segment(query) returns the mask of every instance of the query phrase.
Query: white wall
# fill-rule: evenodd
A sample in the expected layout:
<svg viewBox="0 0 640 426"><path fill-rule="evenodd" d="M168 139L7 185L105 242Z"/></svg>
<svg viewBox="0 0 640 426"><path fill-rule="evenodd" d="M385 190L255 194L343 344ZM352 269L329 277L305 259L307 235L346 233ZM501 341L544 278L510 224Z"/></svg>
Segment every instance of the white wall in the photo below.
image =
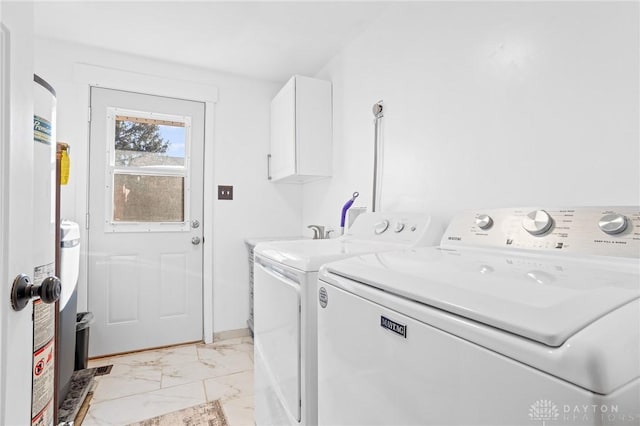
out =
<svg viewBox="0 0 640 426"><path fill-rule="evenodd" d="M266 157L268 150L269 120L269 102L281 85L269 82L254 80L166 62L162 62L46 39L37 39L35 67L37 73L55 87L58 97L58 139L71 144L71 172L70 185L62 190L62 216L84 224L85 206L75 204L81 198L78 193L86 176L74 175L74 162L85 162L87 140L83 140L86 126L81 117L86 105L80 104L73 75L73 63L83 63L181 80L204 83L218 87L219 95L215 108L215 162L204 167L213 167L215 185L234 185L234 201L214 201L214 248L213 262L213 283L204 283L213 286L214 308L213 326L215 332L245 328L248 315L248 273L247 254L243 240L247 237L298 235L301 224L301 188L297 186L285 186L273 185L266 180ZM87 283L79 282L79 309L86 309Z"/></svg>
<svg viewBox="0 0 640 426"><path fill-rule="evenodd" d="M334 177L326 180L305 185L303 222L338 226L340 208L355 189L362 194L355 205L370 205L373 155L373 104L382 98L385 103L384 132L384 167L382 210L427 210L445 218L463 208L521 206L619 205L640 204L639 79L639 23L638 2L596 3L557 2L427 3L393 5L367 31L344 48L316 77L333 80L334 106Z"/></svg>

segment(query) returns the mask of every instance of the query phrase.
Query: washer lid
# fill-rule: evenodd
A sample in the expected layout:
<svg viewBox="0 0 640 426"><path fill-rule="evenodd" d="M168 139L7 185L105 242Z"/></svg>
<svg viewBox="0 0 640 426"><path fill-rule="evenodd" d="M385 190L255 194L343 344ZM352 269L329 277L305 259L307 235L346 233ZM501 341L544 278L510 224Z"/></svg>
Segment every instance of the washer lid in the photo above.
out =
<svg viewBox="0 0 640 426"><path fill-rule="evenodd" d="M304 272L317 272L322 264L348 257L381 251L399 250L407 246L403 244L379 242L349 238L337 238L335 239L265 242L257 244L254 250L255 254L265 257L277 262L297 269Z"/></svg>
<svg viewBox="0 0 640 426"><path fill-rule="evenodd" d="M419 248L411 250L363 256L329 264L320 273L321 278L334 274L381 289L388 292L554 347L560 346L575 333L608 313L640 297L640 263L636 260L618 259L614 261L572 260L550 256L499 253L465 250L447 250L436 248Z"/></svg>

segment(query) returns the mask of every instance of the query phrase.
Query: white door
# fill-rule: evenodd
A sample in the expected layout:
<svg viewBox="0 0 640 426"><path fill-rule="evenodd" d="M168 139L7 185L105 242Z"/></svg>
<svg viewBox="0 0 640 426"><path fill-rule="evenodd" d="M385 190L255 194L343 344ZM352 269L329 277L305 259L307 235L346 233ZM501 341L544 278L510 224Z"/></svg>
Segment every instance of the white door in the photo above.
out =
<svg viewBox="0 0 640 426"><path fill-rule="evenodd" d="M41 223L34 224L34 218L42 218L42 215L34 215L33 185L44 185L41 179L48 174L50 163L36 165L45 169L45 173L38 173L34 181L34 138L33 77L30 59L32 52L21 50L25 45L25 38L21 31L23 12L20 6L14 4L4 7L13 9L10 19L13 33L9 38L9 30L0 24L0 161L1 167L0 180L0 275L2 282L0 290L0 425L31 425L32 399L33 327L32 316L34 312L32 302L18 312L11 308L10 297L12 284L16 276L23 273L33 278L34 267L33 232L34 225L40 228ZM48 212L49 200L37 200L45 204ZM51 388L42 388L43 392L50 392ZM44 227L50 224L46 217ZM5 16L1 16L3 24Z"/></svg>
<svg viewBox="0 0 640 426"><path fill-rule="evenodd" d="M89 356L98 356L201 340L203 336L202 306L203 266L202 243L204 120L205 108L204 103L93 87L91 97L88 258L88 309L95 314L95 321L90 330Z"/></svg>
<svg viewBox="0 0 640 426"><path fill-rule="evenodd" d="M270 140L270 175L271 179L276 180L292 175L296 173L296 89L295 85L296 79L292 78L288 82L273 99L271 103Z"/></svg>
<svg viewBox="0 0 640 426"><path fill-rule="evenodd" d="M33 267L31 248L32 234L30 225L32 220L31 196L33 185L33 143L23 143L30 138L29 133L30 99L18 105L14 103L11 95L21 88L27 92L31 87L31 74L20 78L16 75L9 81L10 62L8 30L0 26L0 144L2 163L2 171L0 175L0 219L1 223L0 234L0 270L2 282L0 308L0 424L7 425L30 424L31 402L31 378L32 328L30 307L18 312L11 309L9 299L11 284L15 276L21 273L29 274ZM21 158L28 160L23 165L11 160ZM23 84L26 76L28 86Z"/></svg>

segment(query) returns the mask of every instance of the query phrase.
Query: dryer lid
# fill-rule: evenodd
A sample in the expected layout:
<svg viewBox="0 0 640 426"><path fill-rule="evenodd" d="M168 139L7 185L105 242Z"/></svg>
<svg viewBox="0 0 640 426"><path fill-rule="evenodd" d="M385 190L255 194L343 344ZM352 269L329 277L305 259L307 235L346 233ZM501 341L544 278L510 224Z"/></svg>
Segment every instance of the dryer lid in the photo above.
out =
<svg viewBox="0 0 640 426"><path fill-rule="evenodd" d="M499 253L465 250L447 250L436 248L420 248L398 252L389 252L357 257L328 264L320 273L321 279L335 274L385 291L436 308L554 347L560 346L575 333L612 311L640 297L640 263L636 260L621 259L614 261L572 260L550 256Z"/></svg>

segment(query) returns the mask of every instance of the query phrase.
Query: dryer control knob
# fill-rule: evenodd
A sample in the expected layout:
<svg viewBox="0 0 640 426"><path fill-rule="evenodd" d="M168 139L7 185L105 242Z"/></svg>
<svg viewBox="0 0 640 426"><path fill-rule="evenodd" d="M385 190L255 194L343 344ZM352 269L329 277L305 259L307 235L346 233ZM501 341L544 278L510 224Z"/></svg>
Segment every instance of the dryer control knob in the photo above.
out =
<svg viewBox="0 0 640 426"><path fill-rule="evenodd" d="M405 227L405 224L402 222L397 222L394 228L394 232L396 233L400 233Z"/></svg>
<svg viewBox="0 0 640 426"><path fill-rule="evenodd" d="M489 215L483 214L481 214L476 216L475 222L478 227L483 230L487 230L491 228L493 224L493 220Z"/></svg>
<svg viewBox="0 0 640 426"><path fill-rule="evenodd" d="M536 236L544 234L550 230L553 224L553 220L547 212L543 210L537 210L529 213L523 218L522 225L525 230L532 235Z"/></svg>
<svg viewBox="0 0 640 426"><path fill-rule="evenodd" d="M599 220L598 224L600 229L607 234L612 235L618 234L626 230L628 224L627 219L624 215L613 213L615 214L608 214L604 216Z"/></svg>
<svg viewBox="0 0 640 426"><path fill-rule="evenodd" d="M389 221L388 220L384 220L374 225L374 231L376 235L382 234L383 233L388 229L389 225Z"/></svg>

